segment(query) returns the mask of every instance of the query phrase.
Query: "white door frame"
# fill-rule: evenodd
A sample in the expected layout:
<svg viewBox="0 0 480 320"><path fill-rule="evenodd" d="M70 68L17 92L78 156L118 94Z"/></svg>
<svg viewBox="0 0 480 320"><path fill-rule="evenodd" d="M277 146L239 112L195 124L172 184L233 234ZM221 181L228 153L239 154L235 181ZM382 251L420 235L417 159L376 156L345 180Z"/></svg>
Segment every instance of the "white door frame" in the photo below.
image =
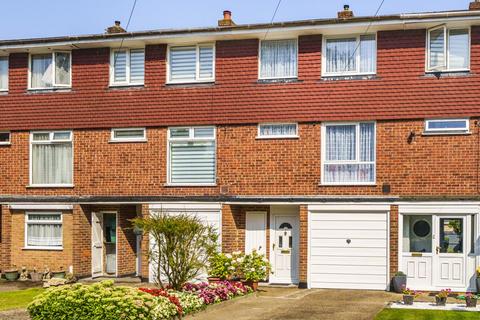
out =
<svg viewBox="0 0 480 320"><path fill-rule="evenodd" d="M101 226L102 249L102 254L101 261L102 271L99 277L104 276L105 276L105 271L104 273L105 265L105 261L104 257L105 253L105 246L103 245L104 237L104 215L107 214L115 214L116 218L116 226L115 233L116 241L115 246L116 264L115 277L118 277L118 241L119 215L117 211L100 211L96 212L91 212L92 216L92 227L91 232L93 232L93 215L97 213L102 215ZM92 254L91 260L92 272L92 277L93 275L93 256ZM93 247L93 238L92 236L91 246Z"/></svg>
<svg viewBox="0 0 480 320"><path fill-rule="evenodd" d="M405 258L403 251L403 217L406 215L432 215L432 232L438 230L437 222L439 217L446 216L444 217L464 216L466 223L464 227L466 240L464 246L466 260L465 263L465 287L460 289L463 291L470 291L473 289L469 283L468 278L470 274L475 272L475 265L479 263L480 259L480 241L477 240L475 252L472 259L470 239L471 233L471 215L477 216L477 224L474 228L478 239L480 227L480 206L467 203L461 203L457 202L447 203L403 203L399 204L398 229L398 269L405 272L407 270L402 270ZM435 260L432 256L432 278L430 286L414 289L427 290L438 290L443 288L438 287L434 285L437 277L436 269L433 265ZM433 256L436 244L436 238L432 244L432 254Z"/></svg>
<svg viewBox="0 0 480 320"><path fill-rule="evenodd" d="M281 280L280 281L276 278L274 273L269 275L269 283L276 283L297 284L299 281L299 265L300 225L299 206L276 206L272 205L270 208L269 231L269 245L270 251L269 260L271 264L273 273L275 270L274 248L275 238L275 234L276 228L275 217L280 216L290 216L296 218L296 230L295 234L297 239L293 239L293 243L297 243L297 247L295 251L296 256L296 264L291 267L296 269L297 278L286 282Z"/></svg>

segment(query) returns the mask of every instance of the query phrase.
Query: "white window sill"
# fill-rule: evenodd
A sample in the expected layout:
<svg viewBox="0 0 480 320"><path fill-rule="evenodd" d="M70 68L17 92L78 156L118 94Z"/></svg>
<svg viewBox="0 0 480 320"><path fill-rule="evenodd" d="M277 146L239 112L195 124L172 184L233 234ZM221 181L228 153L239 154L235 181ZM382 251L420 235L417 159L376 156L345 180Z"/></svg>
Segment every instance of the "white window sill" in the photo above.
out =
<svg viewBox="0 0 480 320"><path fill-rule="evenodd" d="M32 246L34 247L25 246L27 247L23 247L22 250L30 250L47 251L62 251L65 249L62 247L52 247L44 246L46 247L38 246Z"/></svg>
<svg viewBox="0 0 480 320"><path fill-rule="evenodd" d="M43 185L45 184L30 184L32 185L28 185L27 188L74 188L74 185L72 184L49 184Z"/></svg>
<svg viewBox="0 0 480 320"><path fill-rule="evenodd" d="M10 90L6 89L0 89L0 94L8 94L8 91Z"/></svg>
<svg viewBox="0 0 480 320"><path fill-rule="evenodd" d="M201 84L205 84L214 83L215 81L215 79L211 79L207 80L203 80L185 81L170 81L166 82L166 85L188 85Z"/></svg>
<svg viewBox="0 0 480 320"><path fill-rule="evenodd" d="M0 142L0 146L10 146L11 144L11 142Z"/></svg>
<svg viewBox="0 0 480 320"><path fill-rule="evenodd" d="M468 69L445 69L443 70L427 70L424 72L428 74L443 73L454 73L469 72L472 70Z"/></svg>
<svg viewBox="0 0 480 320"><path fill-rule="evenodd" d="M109 84L109 87L112 88L121 88L138 87L144 87L144 83L118 83L114 84Z"/></svg>
<svg viewBox="0 0 480 320"><path fill-rule="evenodd" d="M146 139L126 139L124 140L109 140L109 143L144 143L149 141Z"/></svg>
<svg viewBox="0 0 480 320"><path fill-rule="evenodd" d="M471 132L459 131L440 131L436 132L434 131L428 132L428 131L422 133L422 136L433 136L452 135L469 135L473 134Z"/></svg>
<svg viewBox="0 0 480 320"><path fill-rule="evenodd" d="M259 140L263 140L280 139L299 139L299 138L298 134L297 136L256 136L256 139Z"/></svg>
<svg viewBox="0 0 480 320"><path fill-rule="evenodd" d="M325 78L332 77L343 77L360 76L374 76L378 73L374 72L366 72L360 73L356 72L353 72L349 73L325 73L320 76Z"/></svg>
<svg viewBox="0 0 480 320"><path fill-rule="evenodd" d="M61 92L69 92L73 89L72 88L71 86L67 87L59 87L41 88L29 88L26 90L30 93L42 93Z"/></svg>
<svg viewBox="0 0 480 320"><path fill-rule="evenodd" d="M327 182L323 182L318 185L323 186L375 186L377 185L376 182L354 183L345 182L339 183L334 183L330 182L326 183Z"/></svg>
<svg viewBox="0 0 480 320"><path fill-rule="evenodd" d="M217 185L216 183L212 183L194 184L176 183L167 183L163 185L166 187L216 187Z"/></svg>

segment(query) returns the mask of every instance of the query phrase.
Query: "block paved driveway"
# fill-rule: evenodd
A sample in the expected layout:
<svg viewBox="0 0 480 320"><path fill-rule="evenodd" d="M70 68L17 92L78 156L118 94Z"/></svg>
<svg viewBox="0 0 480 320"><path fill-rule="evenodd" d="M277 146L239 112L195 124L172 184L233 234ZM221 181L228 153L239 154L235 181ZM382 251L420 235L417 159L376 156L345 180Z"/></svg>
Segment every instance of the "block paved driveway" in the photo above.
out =
<svg viewBox="0 0 480 320"><path fill-rule="evenodd" d="M310 290L293 288L280 288L260 287L258 292L250 296L237 299L208 307L205 311L186 317L187 320L201 320L224 319L240 320L253 319L270 319L274 320L293 319L363 320L371 320L388 302L401 299L401 295L379 291L349 290L332 290L314 289Z"/></svg>

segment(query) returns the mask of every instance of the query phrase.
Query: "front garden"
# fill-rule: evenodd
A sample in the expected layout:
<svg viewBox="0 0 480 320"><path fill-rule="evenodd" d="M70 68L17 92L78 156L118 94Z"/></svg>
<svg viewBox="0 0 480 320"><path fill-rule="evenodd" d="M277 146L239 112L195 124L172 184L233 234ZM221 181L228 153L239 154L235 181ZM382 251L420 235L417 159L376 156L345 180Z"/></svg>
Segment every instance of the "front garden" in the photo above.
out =
<svg viewBox="0 0 480 320"><path fill-rule="evenodd" d="M86 320L95 319L109 320L136 319L155 320L181 318L186 315L200 311L211 305L249 294L256 290L258 282L267 279L271 267L265 256L255 251L247 255L240 252L228 253L220 253L217 241L217 232L194 217L184 214L176 215L161 214L146 218L132 220L135 226L154 239L149 254L150 263L156 266L153 275L156 288L137 288L122 286L114 286L114 281L105 281L91 285L79 284L70 284L49 288L34 298L27 308L32 320L69 319ZM201 281L206 271L209 276L209 282Z"/></svg>

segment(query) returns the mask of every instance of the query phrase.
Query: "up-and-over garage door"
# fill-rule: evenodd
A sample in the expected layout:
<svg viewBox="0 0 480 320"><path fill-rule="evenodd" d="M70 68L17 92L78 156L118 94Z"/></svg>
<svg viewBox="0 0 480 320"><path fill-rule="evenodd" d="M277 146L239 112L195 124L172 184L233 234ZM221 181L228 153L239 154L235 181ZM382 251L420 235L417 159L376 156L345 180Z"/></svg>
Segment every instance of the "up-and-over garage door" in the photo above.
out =
<svg viewBox="0 0 480 320"><path fill-rule="evenodd" d="M161 212L165 212L172 215L177 214L187 214L196 216L205 223L214 227L218 231L219 237L219 243L221 240L221 203L163 203L161 204L154 204L150 205L150 214L153 214ZM153 264L150 264L149 281L154 283L153 275L156 268ZM206 280L206 274L199 277L199 280Z"/></svg>
<svg viewBox="0 0 480 320"><path fill-rule="evenodd" d="M384 206L382 210L370 210L363 208L359 211L352 211L347 208L337 209L333 206L324 207L319 206L309 206L310 219L309 224L309 286L313 288L367 289L385 290L388 286L388 212Z"/></svg>

